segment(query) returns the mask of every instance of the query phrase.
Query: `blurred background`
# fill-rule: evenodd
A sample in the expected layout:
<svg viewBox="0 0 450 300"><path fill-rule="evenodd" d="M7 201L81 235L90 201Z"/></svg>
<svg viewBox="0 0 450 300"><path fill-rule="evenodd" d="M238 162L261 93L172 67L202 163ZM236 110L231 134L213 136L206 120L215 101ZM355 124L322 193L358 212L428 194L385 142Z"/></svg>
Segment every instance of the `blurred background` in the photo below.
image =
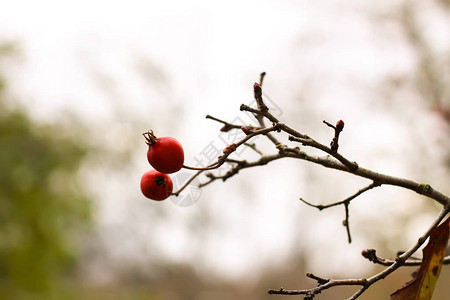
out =
<svg viewBox="0 0 450 300"><path fill-rule="evenodd" d="M382 269L361 257L361 249L376 248L380 256L391 258L412 245L438 212L440 206L410 191L382 186L363 195L350 204L350 220L353 242L348 245L342 206L320 212L299 202L300 197L318 205L342 200L371 182L300 161L281 160L262 167L245 170L223 183L218 181L197 191L193 185L180 197L156 203L142 196L139 189L140 176L149 169L142 133L151 128L158 136L173 136L183 144L187 165L205 164L235 136L220 133L221 124L204 118L208 114L227 121L247 124L255 121L238 109L241 103L253 103L252 87L262 71L267 72L263 88L268 104L276 115L286 123L328 145L333 132L321 122L346 121L340 142L340 152L363 167L429 184L450 195L450 0L357 2L353 1L228 1L222 4L211 1L122 1L2 1L0 19L0 299L279 299L266 293L269 288L301 289L314 287L316 283L304 277L307 271L327 278L365 277ZM360 299L385 299L410 278L413 268L404 268L368 290ZM450 271L444 266L433 299L446 299ZM336 288L319 295L318 299L346 299L355 288ZM261 137L254 142L267 155L276 150ZM259 156L246 148L233 157L251 160ZM174 177L178 185L193 173L182 171ZM208 180L201 176L196 183ZM279 136L287 144L287 136Z"/></svg>

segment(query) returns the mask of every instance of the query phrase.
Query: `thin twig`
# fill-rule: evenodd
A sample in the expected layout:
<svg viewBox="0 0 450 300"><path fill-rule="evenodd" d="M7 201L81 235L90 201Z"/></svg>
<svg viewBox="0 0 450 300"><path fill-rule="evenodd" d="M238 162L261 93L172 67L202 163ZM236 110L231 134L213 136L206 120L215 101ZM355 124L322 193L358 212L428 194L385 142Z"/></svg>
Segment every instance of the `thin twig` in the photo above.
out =
<svg viewBox="0 0 450 300"><path fill-rule="evenodd" d="M345 211L345 221L344 219L343 224L346 228L347 235L348 239L348 241L349 245L352 241L350 229L349 214L349 207L350 201L348 201L344 203Z"/></svg>
<svg viewBox="0 0 450 300"><path fill-rule="evenodd" d="M341 201L333 203L326 205L316 205L309 202L301 198L299 200L310 206L314 207L320 210L321 210L335 206L340 205L344 205L345 209L345 218L343 222L343 224L346 228L348 238L348 242L351 243L352 239L351 236L349 220L349 206L351 201L365 192L375 187L377 187L381 185L377 182L373 182L373 183L361 189L357 192L349 197Z"/></svg>
<svg viewBox="0 0 450 300"><path fill-rule="evenodd" d="M263 152L258 149L257 148L255 143L244 143L244 145L250 148L257 153L262 156L263 156Z"/></svg>
<svg viewBox="0 0 450 300"><path fill-rule="evenodd" d="M260 77L259 84L262 88L264 77L265 79L266 72L262 72L261 74L260 72Z"/></svg>
<svg viewBox="0 0 450 300"><path fill-rule="evenodd" d="M340 154L336 152L337 148L335 150L320 143L311 138L305 138L292 136L288 136L290 141L295 141L301 143L306 146L310 146L317 149L321 150L332 156L338 160L349 169L350 172L354 172L358 169L358 165L356 162L352 162L350 161Z"/></svg>
<svg viewBox="0 0 450 300"><path fill-rule="evenodd" d="M270 132L279 130L279 126L280 125L276 124L270 127L252 131L251 133L245 136L239 141L233 144L226 147L223 151L223 155L218 157L218 161L210 166L206 167L195 167L183 165L183 168L194 170L211 170L216 169L223 165L226 161L229 155L235 151L240 146L244 144L249 140L254 137L260 135L266 135Z"/></svg>
<svg viewBox="0 0 450 300"><path fill-rule="evenodd" d="M232 129L241 129L242 125L233 124L223 120L217 118L210 115L207 115L206 118L209 119L219 122L225 125L221 128L221 131L226 132Z"/></svg>
<svg viewBox="0 0 450 300"><path fill-rule="evenodd" d="M255 82L253 87L254 89L254 98L255 98L258 110L259 111L264 112L268 111L268 108L264 102L262 96L262 89L260 84Z"/></svg>
<svg viewBox="0 0 450 300"><path fill-rule="evenodd" d="M194 175L190 177L188 181L186 181L184 185L180 187L177 191L172 193L172 195L177 196L189 185L192 181L202 173L205 171L203 170L198 170Z"/></svg>
<svg viewBox="0 0 450 300"><path fill-rule="evenodd" d="M248 162L244 160L240 161L231 161L236 164L225 174L221 176L216 176L210 173L209 181L201 184L200 187L203 187L211 183L216 180L220 179L220 180L224 181L231 177L235 175L241 170L248 168L260 166L268 164L270 162L280 159L284 157L295 157L291 154L287 153L280 153L276 154L270 155L265 155L261 157L257 160L252 162Z"/></svg>
<svg viewBox="0 0 450 300"><path fill-rule="evenodd" d="M401 255L387 268L369 278L353 279L328 279L324 280L323 278L316 276L307 276L318 280L319 286L311 289L299 290L271 289L267 292L270 294L289 295L315 295L320 293L325 290L335 286L339 286L346 285L344 286L358 285L362 287L350 297L346 300L355 300L367 289L376 282L386 277L405 263L410 256L420 248L433 231L447 215L449 212L449 207L444 207L425 233L419 238L416 244L407 251Z"/></svg>
<svg viewBox="0 0 450 300"><path fill-rule="evenodd" d="M384 266L388 266L394 263L395 261L396 260L382 258L376 255L376 250L374 249L366 249L362 251L362 253L363 257L367 258L367 259L375 264L383 265ZM422 263L422 259L414 257L411 256L409 259L404 262L403 266L420 266ZM443 264L450 264L450 256L446 256L443 260Z"/></svg>
<svg viewBox="0 0 450 300"><path fill-rule="evenodd" d="M376 187L380 187L380 184L374 181L369 185L361 189L354 194L348 197L341 201L325 205L318 205L312 204L300 198L300 200L307 204L320 210L321 210L335 206L342 205L346 203L351 201L365 192L366 192Z"/></svg>

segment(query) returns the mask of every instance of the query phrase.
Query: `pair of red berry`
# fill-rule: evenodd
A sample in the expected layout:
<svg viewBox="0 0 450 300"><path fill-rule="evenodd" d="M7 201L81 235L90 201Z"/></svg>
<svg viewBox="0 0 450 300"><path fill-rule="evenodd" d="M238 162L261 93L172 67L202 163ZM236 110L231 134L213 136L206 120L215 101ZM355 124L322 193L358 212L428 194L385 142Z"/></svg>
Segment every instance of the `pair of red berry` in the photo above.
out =
<svg viewBox="0 0 450 300"><path fill-rule="evenodd" d="M184 151L180 143L175 139L171 137L163 137L157 138L152 131L147 131L144 135L146 143L149 147L147 153L147 160L154 169L147 172L142 176L140 184L141 190L144 196L153 200L161 201L167 198L172 194L173 184L169 174L179 171L183 166L184 162Z"/></svg>

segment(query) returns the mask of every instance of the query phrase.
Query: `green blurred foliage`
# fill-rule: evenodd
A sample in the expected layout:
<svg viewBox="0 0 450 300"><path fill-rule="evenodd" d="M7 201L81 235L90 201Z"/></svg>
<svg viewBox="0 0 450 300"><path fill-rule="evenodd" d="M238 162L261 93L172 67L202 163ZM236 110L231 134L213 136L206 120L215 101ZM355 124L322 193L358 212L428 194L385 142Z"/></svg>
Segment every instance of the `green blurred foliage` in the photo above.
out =
<svg viewBox="0 0 450 300"><path fill-rule="evenodd" d="M65 134L61 126L50 126L38 124L21 108L12 108L5 95L5 79L0 75L0 236L0 299L68 299L68 291L63 288L73 275L76 265L77 241L88 227L90 219L90 202L81 185L77 181L77 172L88 152L86 144ZM4 46L0 49L9 49Z"/></svg>

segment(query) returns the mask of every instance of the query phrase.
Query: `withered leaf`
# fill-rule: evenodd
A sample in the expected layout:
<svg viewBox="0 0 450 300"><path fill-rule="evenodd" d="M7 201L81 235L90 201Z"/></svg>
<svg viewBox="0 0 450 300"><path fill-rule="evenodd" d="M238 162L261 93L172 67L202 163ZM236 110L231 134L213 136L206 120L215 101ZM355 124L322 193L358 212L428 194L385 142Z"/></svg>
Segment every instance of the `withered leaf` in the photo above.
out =
<svg viewBox="0 0 450 300"><path fill-rule="evenodd" d="M432 296L441 268L445 254L446 247L449 239L449 230L450 217L449 217L431 233L427 246L423 250L423 257L421 265L414 279L398 290L391 294L391 300L431 300Z"/></svg>

